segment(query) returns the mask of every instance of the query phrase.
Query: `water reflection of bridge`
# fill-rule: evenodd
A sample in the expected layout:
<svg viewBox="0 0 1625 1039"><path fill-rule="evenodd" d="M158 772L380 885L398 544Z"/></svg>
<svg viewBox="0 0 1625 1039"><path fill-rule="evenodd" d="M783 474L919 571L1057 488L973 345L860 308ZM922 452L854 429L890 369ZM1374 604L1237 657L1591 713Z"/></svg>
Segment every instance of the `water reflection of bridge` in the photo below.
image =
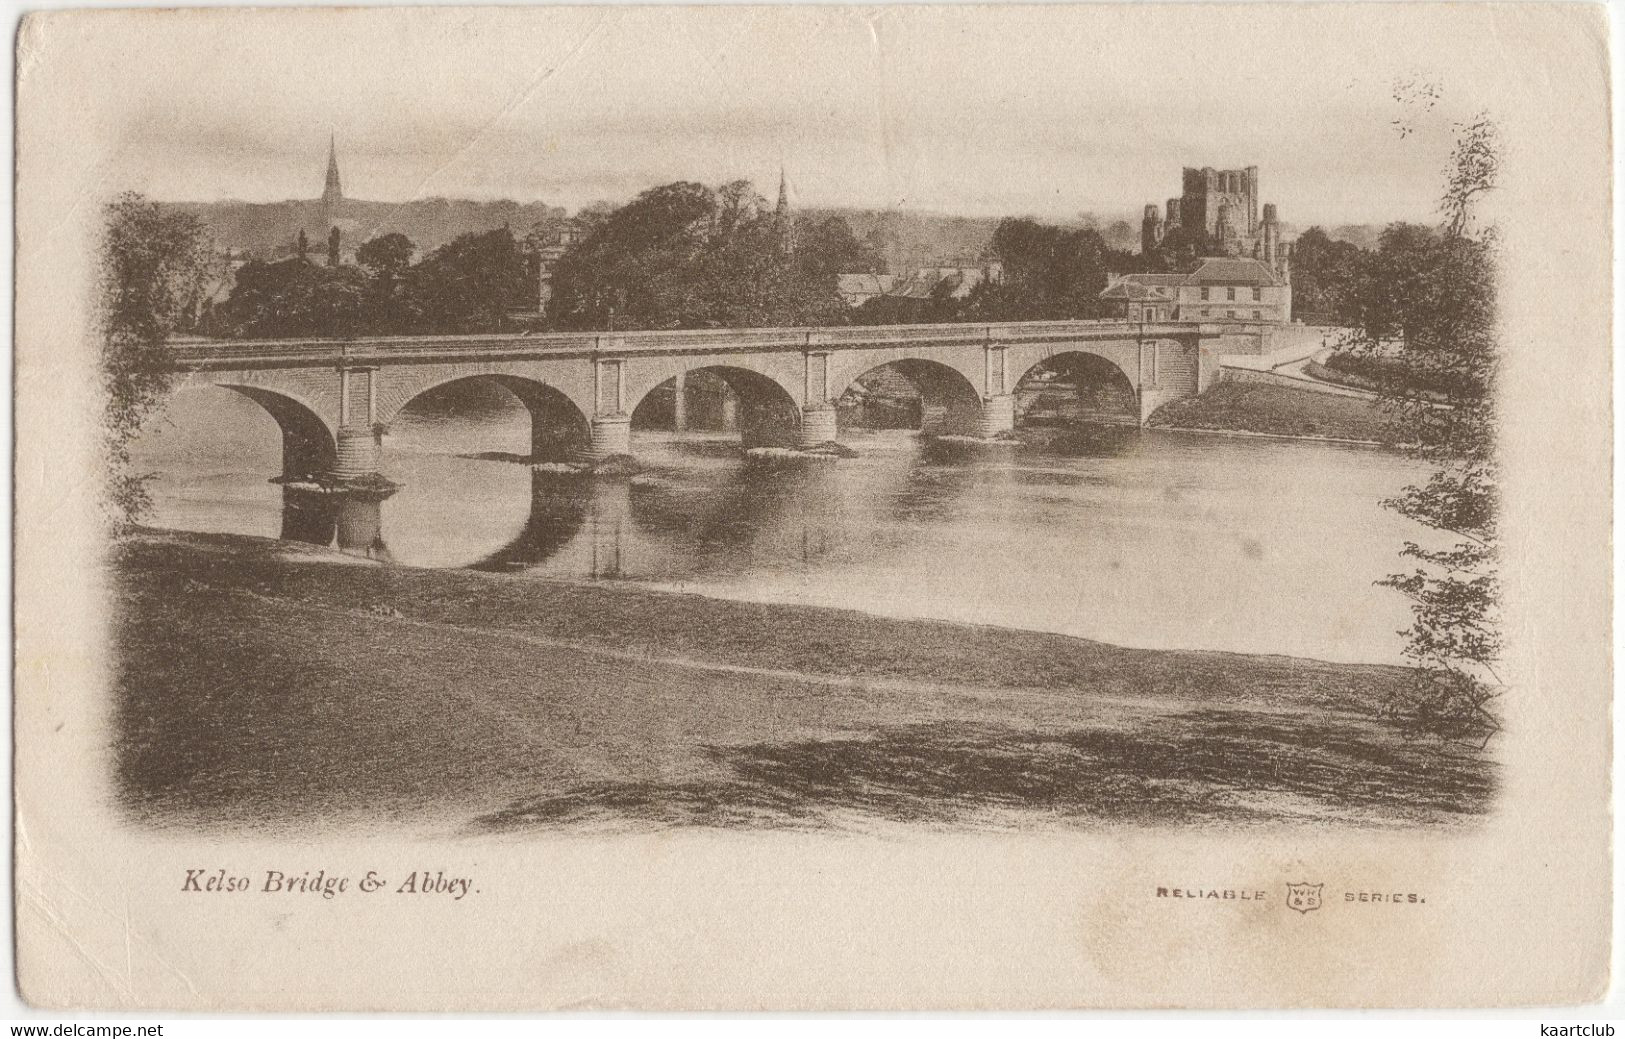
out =
<svg viewBox="0 0 1625 1039"><path fill-rule="evenodd" d="M467 563L467 569L502 572L553 565L569 575L611 580L662 567L651 555L680 554L703 566L707 558L726 558L730 551L748 553L752 542L796 510L788 507L797 499L792 484L800 474L785 472L776 480L754 485L742 481L723 488L703 510L687 511L671 501L665 488L624 481L596 481L535 471L532 475L529 511L521 529L503 546ZM348 554L381 561L394 560L386 534L389 503L385 497L327 493L292 487L283 489L281 538L337 548ZM819 555L831 542L816 516L802 516L795 534L804 555Z"/></svg>
<svg viewBox="0 0 1625 1039"><path fill-rule="evenodd" d="M1028 375L1062 369L1115 382L1139 422L1164 402L1195 394L1212 380L1220 353L1257 352L1264 330L1250 326L1073 321L813 329L710 330L686 332L189 343L171 348L183 385L228 387L261 404L281 428L285 477L331 474L351 480L379 472L382 434L400 411L422 394L465 380L482 379L502 385L523 403L531 415L532 460L600 459L631 453L634 413L665 408L670 429L690 425L695 385L719 385L716 425L735 430L745 446L810 446L840 439L836 402L878 370L896 372L918 391L923 432L989 438L1017 424L1015 389Z"/></svg>
<svg viewBox="0 0 1625 1039"><path fill-rule="evenodd" d="M694 572L745 574L759 567L809 567L841 550L845 533L854 529L853 510L918 534L920 526L951 522L990 474L981 461L993 448L950 442L926 442L911 450L902 472L894 463L859 473L829 465L743 464L725 471L683 470L629 480L597 480L542 470L530 471L528 508L522 525L500 546L455 563L473 570L505 572L535 568L574 578L610 579ZM385 496L322 492L298 485L282 488L281 538L340 549L347 554L382 561L395 561L389 538L391 501ZM685 443L685 449L705 452L717 445Z"/></svg>

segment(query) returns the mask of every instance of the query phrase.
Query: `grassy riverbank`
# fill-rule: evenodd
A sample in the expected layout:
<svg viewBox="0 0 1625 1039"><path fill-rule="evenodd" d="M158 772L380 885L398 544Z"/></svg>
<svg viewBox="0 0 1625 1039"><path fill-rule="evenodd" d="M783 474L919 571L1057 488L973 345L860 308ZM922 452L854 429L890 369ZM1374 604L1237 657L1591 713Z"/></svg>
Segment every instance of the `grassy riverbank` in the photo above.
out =
<svg viewBox="0 0 1625 1039"><path fill-rule="evenodd" d="M113 720L120 795L128 811L151 825L287 829L331 825L482 834L567 826L775 826L1233 824L1328 818L1376 825L1439 824L1487 810L1495 768L1483 754L1404 738L1372 713L1388 691L1409 678L1405 669L1214 653L1133 650L1060 636L963 625L892 620L841 610L737 603L629 588L368 564L318 549L256 539L152 533L129 536L115 550L119 676Z"/></svg>
<svg viewBox="0 0 1625 1039"><path fill-rule="evenodd" d="M1221 381L1197 397L1173 402L1157 410L1148 421L1149 426L1344 439L1388 443L1393 437L1388 418L1375 403L1357 398L1274 385Z"/></svg>

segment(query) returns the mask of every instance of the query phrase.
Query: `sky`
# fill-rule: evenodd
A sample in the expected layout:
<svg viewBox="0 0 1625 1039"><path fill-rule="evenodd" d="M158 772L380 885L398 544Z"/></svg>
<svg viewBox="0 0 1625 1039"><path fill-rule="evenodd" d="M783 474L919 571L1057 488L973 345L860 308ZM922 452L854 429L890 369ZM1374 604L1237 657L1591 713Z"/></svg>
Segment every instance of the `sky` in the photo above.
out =
<svg viewBox="0 0 1625 1039"><path fill-rule="evenodd" d="M149 12L163 28L123 41L94 38L85 45L108 50L107 74L90 88L109 150L101 176L108 186L172 200L315 198L321 192L329 135L336 135L347 196L387 202L434 196L539 200L573 209L601 200L623 201L655 183L749 178L771 198L782 164L796 205L910 208L968 215L1068 219L1082 212L1129 216L1179 193L1182 166L1260 167L1263 200L1278 203L1282 219L1299 226L1433 218L1453 121L1494 102L1474 69L1476 26L1465 21L1443 49L1436 34L1414 32L1400 6L1368 5L1354 32L1345 12L1305 4L1286 7L1126 6L1107 7L623 8Z"/></svg>

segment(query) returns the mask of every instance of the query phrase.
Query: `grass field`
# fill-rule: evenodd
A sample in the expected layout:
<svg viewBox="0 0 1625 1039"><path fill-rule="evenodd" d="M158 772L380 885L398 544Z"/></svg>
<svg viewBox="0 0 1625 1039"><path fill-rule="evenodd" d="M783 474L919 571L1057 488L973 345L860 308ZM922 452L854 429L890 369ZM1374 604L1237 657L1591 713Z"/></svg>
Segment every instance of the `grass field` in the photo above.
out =
<svg viewBox="0 0 1625 1039"><path fill-rule="evenodd" d="M440 834L691 825L750 827L1064 827L1149 824L1240 825L1328 819L1377 826L1457 824L1489 809L1496 766L1483 752L1404 738L1373 713L1388 691L1409 679L1405 669L1214 653L1133 650L1055 635L941 623L900 621L829 609L737 603L640 589L360 563L324 550L256 539L148 533L126 537L115 552L119 670L114 717L117 787L125 810L144 826L273 831L330 828Z"/></svg>
<svg viewBox="0 0 1625 1039"><path fill-rule="evenodd" d="M1394 436L1387 417L1375 403L1352 397L1257 383L1219 382L1199 396L1170 403L1153 413L1148 426L1326 437L1388 443Z"/></svg>

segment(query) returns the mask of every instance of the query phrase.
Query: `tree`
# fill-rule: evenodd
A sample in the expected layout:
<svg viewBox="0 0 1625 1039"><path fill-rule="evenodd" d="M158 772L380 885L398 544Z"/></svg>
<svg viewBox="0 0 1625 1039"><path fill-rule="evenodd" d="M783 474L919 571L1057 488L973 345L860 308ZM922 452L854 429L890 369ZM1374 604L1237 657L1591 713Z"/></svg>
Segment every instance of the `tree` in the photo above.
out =
<svg viewBox="0 0 1625 1039"><path fill-rule="evenodd" d="M101 254L99 317L102 380L106 399L104 418L104 448L110 476L109 501L119 522L134 523L151 503L145 487L147 477L131 473L129 447L146 417L161 405L170 387L165 354L167 339L185 319L211 272L211 242L201 223L194 216L166 211L138 194L127 192L106 207Z"/></svg>
<svg viewBox="0 0 1625 1039"><path fill-rule="evenodd" d="M1037 320L1098 317L1105 314L1105 303L1099 299L1111 271L1124 270L1131 259L1108 248L1098 230L1063 228L1026 219L1001 220L993 236L993 250L1003 262L1003 284L984 286L972 295L970 318L978 320Z"/></svg>
<svg viewBox="0 0 1625 1039"><path fill-rule="evenodd" d="M335 226L330 229L328 239L327 262L328 267L338 267L340 263L341 249L341 233L339 227Z"/></svg>
<svg viewBox="0 0 1625 1039"><path fill-rule="evenodd" d="M496 331L503 327L507 311L524 305L528 295L534 305L527 263L510 229L505 227L491 231L465 234L434 251L412 270L406 293L414 324L428 332L471 333Z"/></svg>
<svg viewBox="0 0 1625 1039"><path fill-rule="evenodd" d="M704 322L703 307L694 306L695 265L716 218L717 196L708 187L692 182L676 182L646 190L629 203L595 221L582 241L560 258L554 272L550 317L568 328L606 328L614 315L621 327L644 328L680 327Z"/></svg>
<svg viewBox="0 0 1625 1039"><path fill-rule="evenodd" d="M1198 223L1188 227L1180 223L1167 228L1161 242L1147 255L1136 254L1133 265L1120 268L1125 271L1173 273L1189 273L1199 267L1202 256L1207 252L1203 225Z"/></svg>
<svg viewBox="0 0 1625 1039"><path fill-rule="evenodd" d="M250 262L239 268L231 297L211 315L214 328L221 334L240 337L303 336L344 336L368 333L433 332L473 333L502 329L508 310L534 300L528 264L508 228L463 235L412 266L413 243L402 234L390 233L364 243L356 254L361 266L336 264L337 228L329 239L329 265L320 266L301 256L272 263Z"/></svg>
<svg viewBox="0 0 1625 1039"><path fill-rule="evenodd" d="M646 190L629 204L585 222L586 236L562 255L554 269L549 315L559 326L591 329L630 328L750 327L833 323L847 319L846 308L839 295L837 277L846 270L868 268L873 262L842 219L798 222L791 250L772 210L748 181L736 180L715 189L691 182L677 182Z"/></svg>
<svg viewBox="0 0 1625 1039"><path fill-rule="evenodd" d="M833 216L820 220L804 217L797 220L794 236L796 266L804 278L821 282L849 273L875 273L883 268L883 260L870 245L859 240L844 217Z"/></svg>
<svg viewBox="0 0 1625 1039"><path fill-rule="evenodd" d="M1406 655L1418 665L1418 681L1390 710L1419 729L1452 739L1487 740L1499 726L1490 704L1503 688L1496 670L1501 649L1498 571L1498 483L1495 390L1499 353L1495 330L1496 238L1493 229L1474 230L1472 203L1494 187L1497 171L1496 126L1484 116L1456 126L1457 140L1441 205L1444 221L1440 230L1396 223L1383 232L1359 289L1360 324L1346 344L1365 356L1382 359L1382 401L1404 432L1412 454L1436 467L1425 485L1409 487L1383 504L1452 540L1443 547L1407 542L1401 554L1416 565L1379 582L1411 600L1412 625L1403 631Z"/></svg>
<svg viewBox="0 0 1625 1039"><path fill-rule="evenodd" d="M406 287L416 245L401 233L389 233L363 243L357 251L357 262L370 276L366 287L363 324L367 331L375 333L394 333L411 331L417 322Z"/></svg>
<svg viewBox="0 0 1625 1039"><path fill-rule="evenodd" d="M904 246L902 236L897 227L898 216L892 211L888 210L881 213L863 240L868 251L879 259L879 272L896 273L900 267Z"/></svg>
<svg viewBox="0 0 1625 1039"><path fill-rule="evenodd" d="M357 263L375 276L394 281L403 277L410 267L417 246L405 235L395 231L369 240L361 245L357 251Z"/></svg>
<svg viewBox="0 0 1625 1039"><path fill-rule="evenodd" d="M228 300L214 311L214 320L220 331L229 336L256 338L284 336L329 336L352 335L365 330L367 316L368 278L355 266L319 266L306 259L295 257L271 263L249 262L237 270L234 288Z"/></svg>
<svg viewBox="0 0 1625 1039"><path fill-rule="evenodd" d="M1356 310L1357 286L1368 258L1364 251L1352 243L1332 239L1322 228L1315 226L1306 231L1294 242L1291 253L1294 312L1341 324L1353 324L1359 319Z"/></svg>

